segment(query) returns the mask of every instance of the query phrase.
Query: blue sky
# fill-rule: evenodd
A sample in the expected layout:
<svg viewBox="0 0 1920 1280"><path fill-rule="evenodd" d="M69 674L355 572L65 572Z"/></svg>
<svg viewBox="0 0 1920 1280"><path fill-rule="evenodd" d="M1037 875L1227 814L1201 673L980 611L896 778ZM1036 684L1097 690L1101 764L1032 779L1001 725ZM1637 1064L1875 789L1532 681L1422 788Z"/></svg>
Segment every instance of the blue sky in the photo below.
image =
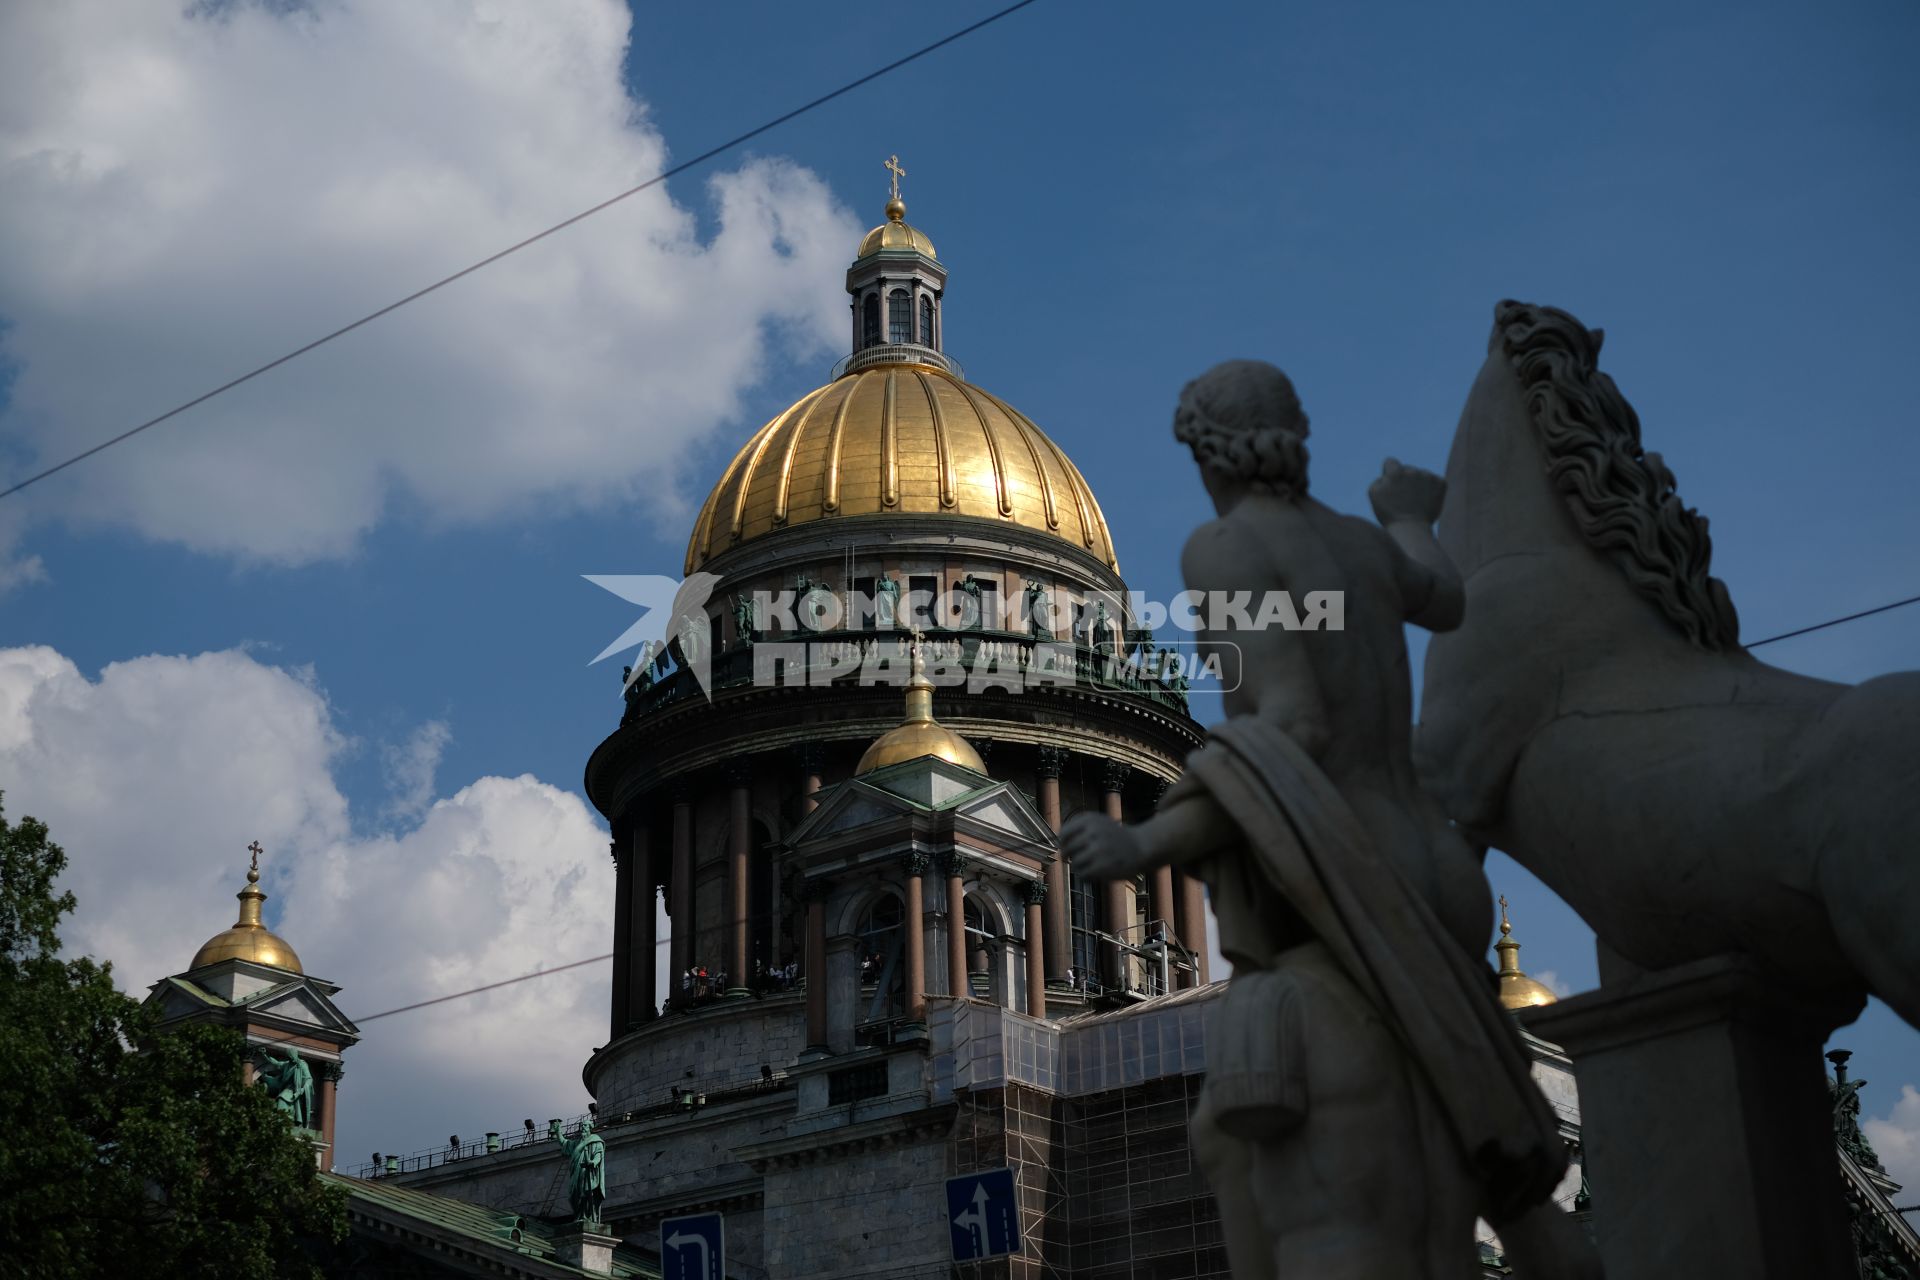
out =
<svg viewBox="0 0 1920 1280"><path fill-rule="evenodd" d="M1500 297L1553 303L1608 331L1605 362L1715 535L1715 562L1753 639L1920 592L1910 354L1919 342L1917 13L1908 5L1538 8L1041 3L721 159L713 173L776 160L810 172L815 188L766 187L802 246L706 256L701 279L674 279L668 316L635 319L592 287L595 271L680 227L682 260L709 248L726 220L704 172L671 184L672 211L621 206L520 257L516 288L456 286L234 396L223 413L188 415L0 506L0 551L43 572L0 595L0 646L49 645L92 680L111 662L236 650L307 680L343 744L324 766L350 810L337 839L375 842L420 821L393 764L430 722L446 726L432 797L479 779L528 776L567 791L617 715L618 664L585 665L631 618L580 574L678 572L690 512L737 441L826 375L854 235L880 218L888 153L901 155L909 213L949 264L948 347L972 377L1042 424L1081 466L1109 515L1129 582L1155 595L1177 590L1176 555L1205 498L1167 429L1179 386L1219 358L1261 356L1290 371L1312 416L1315 493L1353 511L1384 455L1439 468ZM318 34L275 53L316 63L283 91L252 85L230 59L213 63L284 118L286 145L237 146L237 248L184 244L189 276L140 265L140 298L120 304L112 263L134 225L99 190L15 189L44 253L83 241L98 270L0 266L0 345L17 395L0 413L0 479L103 436L626 185L589 156L540 182L539 156L624 128L612 82L561 112L538 77L621 73L643 135L623 164L690 155L992 10L993 6L645 6L620 57L618 23L597 11L567 34L604 55L526 72L484 58L435 100L391 89L396 132L422 131L468 204L369 183L384 216L355 221L355 156L407 173L374 120L339 122L351 75L403 87L411 44L345 3L314 5ZM1920 665L1920 606L1762 650L1769 662L1842 681ZM1525 965L1577 990L1593 983L1590 934L1525 873L1495 854L1491 878L1511 898ZM1920 1076L1920 1039L1880 1008L1842 1034L1881 1114ZM110 117L0 97L0 193L45 139L112 130ZM696 354L748 343L700 389L624 378L678 340ZM621 478L604 486L579 467L515 489L516 447L537 454L553 432ZM462 434L495 401L484 377L538 347L512 420ZM324 234L276 243L267 183L327 215ZM243 795L231 797L231 844L202 850L220 903L251 818ZM487 132L435 112L488 93L507 95ZM287 443L352 421L376 433L337 453ZM36 16L26 37L81 48L89 30ZM350 1008L388 1007L378 979L362 979ZM374 453L372 505L351 468ZM379 35L377 58L328 61ZM160 28L123 37L179 49ZM301 194L326 166L325 200ZM275 538L296 512L312 531Z"/></svg>

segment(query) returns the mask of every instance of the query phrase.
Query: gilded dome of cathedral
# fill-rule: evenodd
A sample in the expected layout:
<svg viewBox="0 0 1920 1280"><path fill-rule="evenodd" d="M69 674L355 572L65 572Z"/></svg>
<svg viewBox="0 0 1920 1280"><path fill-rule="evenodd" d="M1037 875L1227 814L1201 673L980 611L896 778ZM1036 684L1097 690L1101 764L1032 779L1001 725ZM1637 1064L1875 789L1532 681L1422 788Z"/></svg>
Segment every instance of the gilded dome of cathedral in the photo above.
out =
<svg viewBox="0 0 1920 1280"><path fill-rule="evenodd" d="M254 861L247 874L247 887L236 895L242 905L235 925L215 935L201 946L188 967L189 972L224 960L240 959L297 973L303 972L300 960L292 947L262 924L261 905L267 895L259 889L258 844L250 847L254 853Z"/></svg>
<svg viewBox="0 0 1920 1280"><path fill-rule="evenodd" d="M962 737L941 725L932 716L932 684L926 675L924 654L917 632L911 647L911 676L906 695L906 714L902 722L879 737L866 749L855 768L855 776L863 776L884 768L930 756L984 775L988 770L977 750Z"/></svg>
<svg viewBox="0 0 1920 1280"><path fill-rule="evenodd" d="M1494 947L1500 958L1498 972L1498 998L1504 1009L1513 1010L1556 1003L1559 998L1549 987L1525 974L1519 967L1517 958L1521 944L1512 938L1506 898L1502 895L1499 899L1500 913L1500 938Z"/></svg>
<svg viewBox="0 0 1920 1280"><path fill-rule="evenodd" d="M887 221L869 231L860 243L856 256L862 258L883 250L910 250L938 260L932 241L924 233L904 221L905 205L896 198L886 207Z"/></svg>
<svg viewBox="0 0 1920 1280"><path fill-rule="evenodd" d="M1005 402L933 364L877 363L858 369L805 396L754 435L726 468L694 524L685 570L692 574L716 554L784 528L844 516L896 514L960 515L1005 522L1072 541L1112 570L1117 568L1110 532L1091 490L1077 468L1037 426Z"/></svg>
<svg viewBox="0 0 1920 1280"><path fill-rule="evenodd" d="M853 348L836 379L803 397L753 435L730 462L695 520L684 567L689 575L728 550L783 529L843 517L954 515L1010 524L1070 541L1110 570L1118 571L1110 531L1086 481L1070 460L1032 421L995 396L963 380L957 365L943 353L945 270L926 235L905 223L898 181L905 172L894 155L885 166L893 176L885 223L866 234L847 276L854 314Z"/></svg>

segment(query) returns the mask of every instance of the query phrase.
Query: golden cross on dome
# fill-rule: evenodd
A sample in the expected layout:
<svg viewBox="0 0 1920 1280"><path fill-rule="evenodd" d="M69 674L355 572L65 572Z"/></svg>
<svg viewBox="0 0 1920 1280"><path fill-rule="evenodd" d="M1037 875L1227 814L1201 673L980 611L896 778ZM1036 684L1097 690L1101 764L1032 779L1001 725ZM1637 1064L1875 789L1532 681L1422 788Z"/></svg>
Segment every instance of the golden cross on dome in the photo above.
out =
<svg viewBox="0 0 1920 1280"><path fill-rule="evenodd" d="M896 201L900 199L899 179L906 176L906 170L900 165L897 154L890 156L883 166L891 172L891 198Z"/></svg>
<svg viewBox="0 0 1920 1280"><path fill-rule="evenodd" d="M915 625L909 632L910 685L918 686L926 683L926 659L925 646L927 638L924 630Z"/></svg>
<svg viewBox="0 0 1920 1280"><path fill-rule="evenodd" d="M258 871L259 856L265 851L256 839L247 846L248 850L252 856L249 870Z"/></svg>
<svg viewBox="0 0 1920 1280"><path fill-rule="evenodd" d="M1498 897L1498 903L1501 909L1501 922L1500 931L1503 937L1511 934L1511 927L1508 917L1508 901L1503 894Z"/></svg>

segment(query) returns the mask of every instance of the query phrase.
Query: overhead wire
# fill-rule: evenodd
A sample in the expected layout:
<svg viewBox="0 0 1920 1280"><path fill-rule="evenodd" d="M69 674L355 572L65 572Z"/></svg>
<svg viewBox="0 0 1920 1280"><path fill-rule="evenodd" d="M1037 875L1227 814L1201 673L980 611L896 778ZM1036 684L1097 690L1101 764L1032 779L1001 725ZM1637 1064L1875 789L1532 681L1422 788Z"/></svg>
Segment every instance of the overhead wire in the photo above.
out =
<svg viewBox="0 0 1920 1280"><path fill-rule="evenodd" d="M1847 615L1771 636L1745 645L1749 649L1822 630L1920 602L1920 594Z"/></svg>
<svg viewBox="0 0 1920 1280"><path fill-rule="evenodd" d="M98 443L0 491L2 500L304 355L667 180L684 173L716 157L990 25L1037 1L1018 0L1010 5L669 168L654 177L625 190L263 364L208 391Z"/></svg>

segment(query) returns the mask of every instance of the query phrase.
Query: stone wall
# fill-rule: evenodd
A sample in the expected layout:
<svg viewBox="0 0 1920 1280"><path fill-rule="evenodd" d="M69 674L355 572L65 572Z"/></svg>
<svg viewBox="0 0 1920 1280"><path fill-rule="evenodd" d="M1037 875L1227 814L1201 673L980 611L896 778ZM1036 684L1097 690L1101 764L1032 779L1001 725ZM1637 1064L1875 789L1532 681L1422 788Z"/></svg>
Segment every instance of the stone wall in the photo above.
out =
<svg viewBox="0 0 1920 1280"><path fill-rule="evenodd" d="M670 1102L672 1088L690 1088L711 1093L758 1082L763 1065L784 1073L805 1046L804 991L792 991L756 998L731 998L660 1017L604 1046L588 1064L583 1076L604 1117Z"/></svg>
<svg viewBox="0 0 1920 1280"><path fill-rule="evenodd" d="M765 1178L764 1225L768 1241L766 1274L794 1280L839 1280L853 1277L946 1278L949 1273L948 1235L945 1229L945 1179L950 1173L948 1144L938 1139L897 1145L880 1145L788 1169L770 1170Z"/></svg>

